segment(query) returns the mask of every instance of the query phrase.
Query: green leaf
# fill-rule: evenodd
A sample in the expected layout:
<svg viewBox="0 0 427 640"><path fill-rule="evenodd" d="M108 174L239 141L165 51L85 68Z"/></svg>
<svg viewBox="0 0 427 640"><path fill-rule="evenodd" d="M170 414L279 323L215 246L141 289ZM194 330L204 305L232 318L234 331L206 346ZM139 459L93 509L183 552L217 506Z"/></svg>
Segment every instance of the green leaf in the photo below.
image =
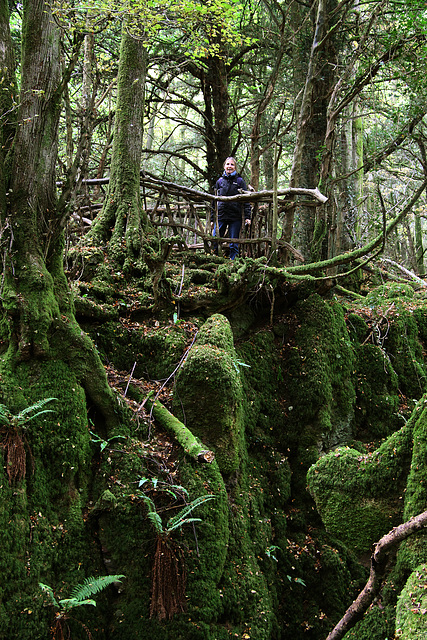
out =
<svg viewBox="0 0 427 640"><path fill-rule="evenodd" d="M76 586L71 593L70 600L75 600L79 603L83 603L83 600L87 600L87 598L101 591L108 586L116 582L120 582L125 576L122 574L116 574L114 575L110 575L86 578L82 584ZM81 606L76 604L75 606Z"/></svg>
<svg viewBox="0 0 427 640"><path fill-rule="evenodd" d="M147 515L153 525L156 532L160 534L163 533L163 524L160 515L155 511L150 511Z"/></svg>

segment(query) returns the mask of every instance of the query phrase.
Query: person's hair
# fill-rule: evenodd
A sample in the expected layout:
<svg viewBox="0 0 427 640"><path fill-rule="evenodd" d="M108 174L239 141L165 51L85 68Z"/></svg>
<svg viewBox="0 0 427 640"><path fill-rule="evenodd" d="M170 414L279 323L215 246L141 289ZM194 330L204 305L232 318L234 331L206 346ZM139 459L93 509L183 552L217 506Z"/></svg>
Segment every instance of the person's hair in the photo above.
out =
<svg viewBox="0 0 427 640"><path fill-rule="evenodd" d="M234 157L230 157L232 156L225 158L223 165L223 168L225 168L225 165L228 160L232 160L234 162L236 169L237 172L237 162Z"/></svg>

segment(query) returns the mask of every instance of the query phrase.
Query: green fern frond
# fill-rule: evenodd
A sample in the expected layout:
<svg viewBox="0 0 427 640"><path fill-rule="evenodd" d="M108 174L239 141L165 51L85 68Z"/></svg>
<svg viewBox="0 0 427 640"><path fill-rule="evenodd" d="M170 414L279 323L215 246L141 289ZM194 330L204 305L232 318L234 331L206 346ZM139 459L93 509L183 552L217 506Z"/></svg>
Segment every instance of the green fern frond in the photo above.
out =
<svg viewBox="0 0 427 640"><path fill-rule="evenodd" d="M160 516L157 512L153 512L149 511L147 515L155 530L158 534L162 534L163 532L163 524Z"/></svg>
<svg viewBox="0 0 427 640"><path fill-rule="evenodd" d="M45 413L50 413L55 412L51 409L39 410L49 402L59 400L53 397L44 399L38 401L32 405L22 410L16 417L17 420L20 425L24 424ZM36 411L38 411L34 415L28 415Z"/></svg>
<svg viewBox="0 0 427 640"><path fill-rule="evenodd" d="M71 606L80 606L80 603L84 604L82 601L99 592L108 586L115 582L120 582L124 575L120 574L121 575L112 575L95 577L93 576L86 578L82 584L76 586L71 593L70 600L74 600L77 602Z"/></svg>
<svg viewBox="0 0 427 640"><path fill-rule="evenodd" d="M68 611L73 608L78 606L89 605L96 606L96 602L95 601L91 599L79 600L75 598L71 598L67 599L63 599L59 601L59 605L61 606L64 611Z"/></svg>
<svg viewBox="0 0 427 640"><path fill-rule="evenodd" d="M1 404L0 405L0 424L9 425L13 416L13 415L5 405Z"/></svg>
<svg viewBox="0 0 427 640"><path fill-rule="evenodd" d="M206 494L208 495L200 496L187 505L177 514L168 520L166 531L170 532L182 526L189 520L186 516L190 514L195 508L206 502L215 498L217 496L210 494Z"/></svg>
<svg viewBox="0 0 427 640"><path fill-rule="evenodd" d="M43 592L47 593L49 596L51 600L53 605L58 608L60 606L59 605L54 595L53 590L50 586L39 582L39 585Z"/></svg>

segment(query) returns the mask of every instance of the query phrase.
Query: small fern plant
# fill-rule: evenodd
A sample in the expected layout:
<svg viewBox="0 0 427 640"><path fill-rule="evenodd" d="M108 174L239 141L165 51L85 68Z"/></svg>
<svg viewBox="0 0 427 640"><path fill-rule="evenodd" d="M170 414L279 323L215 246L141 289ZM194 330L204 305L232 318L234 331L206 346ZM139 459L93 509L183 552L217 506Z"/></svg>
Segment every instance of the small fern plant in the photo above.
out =
<svg viewBox="0 0 427 640"><path fill-rule="evenodd" d="M57 400L57 398L46 398L38 401L32 405L24 409L16 415L11 413L9 409L4 405L0 403L0 424L2 427L19 428L23 428L28 422L41 415L47 413L53 413L54 411L50 409L46 409L40 410L48 403Z"/></svg>
<svg viewBox="0 0 427 640"><path fill-rule="evenodd" d="M71 609L85 605L89 605L96 606L96 602L91 596L95 595L113 583L120 582L125 576L121 574L86 578L84 582L76 586L72 591L69 598L58 600L55 596L53 589L48 585L39 582L40 589L49 596L50 604L56 609L55 618L51 628L51 632L53 640L61 640L65 637L70 637L67 620L74 619L70 614ZM90 630L81 621L77 620L86 632L89 638L91 638ZM67 631L68 636L64 635Z"/></svg>
<svg viewBox="0 0 427 640"><path fill-rule="evenodd" d="M42 409L46 404L58 399L54 398L47 398L38 401L32 405L24 409L17 414L13 414L6 405L0 403L0 446L4 451L6 466L6 471L11 485L13 481L20 481L25 477L27 465L26 458L26 449L32 463L33 461L32 453L27 441L25 434L27 423L45 413L53 413L54 411L50 409Z"/></svg>
<svg viewBox="0 0 427 640"><path fill-rule="evenodd" d="M200 496L184 507L174 516L169 519L165 527L164 527L160 516L156 509L154 502L149 496L145 495L142 496L143 501L147 504L148 511L147 515L157 535L162 536L169 536L174 531L189 523L200 522L200 518L187 517L197 507L205 502L213 499L217 496L210 494L206 495Z"/></svg>
<svg viewBox="0 0 427 640"><path fill-rule="evenodd" d="M173 539L172 533L187 524L201 522L200 518L189 517L192 511L200 505L217 497L211 494L200 496L185 506L174 516L168 519L166 526L163 525L162 519L156 508L154 501L148 495L142 494L141 496L148 509L147 515L156 534L156 545L152 570L152 582L150 608L150 618L156 617L160 620L171 619L174 615L185 611L185 595L187 571L183 550L177 541Z"/></svg>

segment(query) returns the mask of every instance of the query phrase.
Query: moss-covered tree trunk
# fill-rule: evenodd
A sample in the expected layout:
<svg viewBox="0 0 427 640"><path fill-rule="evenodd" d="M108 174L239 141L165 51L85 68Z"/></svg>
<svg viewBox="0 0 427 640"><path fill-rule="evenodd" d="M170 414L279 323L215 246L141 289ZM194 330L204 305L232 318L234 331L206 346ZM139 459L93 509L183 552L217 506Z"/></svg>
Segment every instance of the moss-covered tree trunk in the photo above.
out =
<svg viewBox="0 0 427 640"><path fill-rule="evenodd" d="M320 164L326 132L328 99L334 83L334 66L329 62L335 59L334 36L327 30L332 28L331 21L335 20L334 16L335 0L319 0L313 20L314 26L312 42L306 37L299 40L300 46L296 50L298 58L296 64L298 83L303 78L304 86L297 126L296 142L289 186L313 188L320 184ZM287 242L291 241L295 218L298 245L308 263L327 256L321 251L326 235L326 225L323 208L317 212L303 203L287 213L284 223L282 237ZM298 19L304 24L305 16L298 15ZM305 69L306 59L309 63Z"/></svg>
<svg viewBox="0 0 427 640"><path fill-rule="evenodd" d="M87 409L89 402L97 425L107 433L120 423L117 402L108 385L105 372L91 340L82 332L75 319L72 299L63 270L63 216L57 205L55 177L58 126L64 82L61 73L60 33L48 5L44 1L28 0L23 3L21 85L16 131L7 162L3 163L1 191L6 196L1 212L3 270L0 327L0 400L14 415L43 398L57 398L50 406L54 412L32 421L25 432L27 473L23 479L15 478L10 464L1 465L0 526L1 567L4 583L0 596L0 638L47 637L53 612L44 606L38 582L44 582L56 587L64 582L69 585L80 581L79 567L85 573L92 572L97 561L84 527L83 508L89 486L91 456ZM2 21L7 18L7 2L2 2L1 11Z"/></svg>
<svg viewBox="0 0 427 640"><path fill-rule="evenodd" d="M102 212L98 215L90 235L95 244L108 242L110 257L122 264L130 264L140 256L143 237L143 230L147 228L147 218L141 207L140 196L140 172L144 109L144 95L147 55L143 40L130 34L124 23L122 34L120 53L117 102L109 189ZM125 252L123 248L123 240L125 240Z"/></svg>

